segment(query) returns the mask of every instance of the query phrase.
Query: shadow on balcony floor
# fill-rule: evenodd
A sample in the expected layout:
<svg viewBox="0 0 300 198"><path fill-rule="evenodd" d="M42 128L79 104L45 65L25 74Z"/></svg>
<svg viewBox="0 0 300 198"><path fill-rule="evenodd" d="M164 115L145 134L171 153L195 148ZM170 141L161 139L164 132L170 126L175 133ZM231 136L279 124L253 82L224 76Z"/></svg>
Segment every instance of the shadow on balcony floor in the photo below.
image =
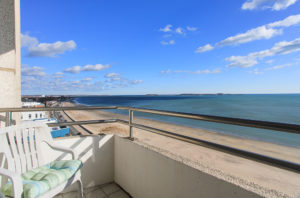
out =
<svg viewBox="0 0 300 198"><path fill-rule="evenodd" d="M84 198L130 198L131 196L120 188L118 185L113 182L112 183L108 183L103 185L98 186L85 189L84 190ZM54 197L57 198L72 198L77 197L77 192L70 192L68 193L60 194Z"/></svg>

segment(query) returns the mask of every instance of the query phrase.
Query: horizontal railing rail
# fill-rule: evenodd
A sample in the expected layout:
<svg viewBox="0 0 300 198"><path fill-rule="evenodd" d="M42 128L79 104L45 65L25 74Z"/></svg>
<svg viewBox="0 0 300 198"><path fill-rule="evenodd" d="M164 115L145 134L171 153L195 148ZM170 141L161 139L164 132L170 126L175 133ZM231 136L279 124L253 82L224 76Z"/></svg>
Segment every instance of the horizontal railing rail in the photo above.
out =
<svg viewBox="0 0 300 198"><path fill-rule="evenodd" d="M109 106L104 107L100 106L77 106L75 107L58 107L36 108L0 108L0 112L6 112L7 122L11 124L12 112L44 111L59 111L82 110L98 110L113 109L128 110L129 116L128 121L120 119L93 120L77 121L73 120L70 122L48 123L49 127L58 126L64 126L96 124L107 123L121 123L129 126L129 138L133 140L133 128L140 129L191 143L209 148L242 157L285 169L300 173L300 164L260 154L223 145L176 133L139 124L133 122L133 112L140 112L153 114L167 116L198 120L240 126L274 130L280 132L300 134L300 125L265 121L254 120L207 115L201 114L195 114L178 112L157 110L151 109L135 108L131 107Z"/></svg>
<svg viewBox="0 0 300 198"><path fill-rule="evenodd" d="M61 111L66 110L70 111L75 110L93 110L110 109L116 109L119 107L115 106L76 106L72 107L44 107L20 108L0 108L0 112L16 112L41 111Z"/></svg>
<svg viewBox="0 0 300 198"><path fill-rule="evenodd" d="M108 119L106 120L95 120L79 121L64 122L54 123L48 123L46 124L50 127L59 126L65 126L82 125L93 124L110 123L114 123L119 121L116 119Z"/></svg>
<svg viewBox="0 0 300 198"><path fill-rule="evenodd" d="M17 112L40 111L59 111L82 110L95 110L116 109L125 110L148 113L166 116L178 117L183 118L198 120L217 123L234 125L241 126L256 128L266 129L271 130L275 130L281 132L287 132L291 133L300 134L300 125L294 124L284 123L265 121L246 119L226 117L219 116L215 116L200 114L196 114L179 112L159 110L139 108L126 107L114 106L77 106L75 107L57 107L35 108L0 108L0 112Z"/></svg>
<svg viewBox="0 0 300 198"><path fill-rule="evenodd" d="M157 110L149 109L135 108L121 107L117 107L117 109L129 109L129 110L141 112L154 114L168 116L184 118L211 122L226 124L241 126L259 128L263 129L276 130L283 132L286 132L300 134L300 125L284 123L273 122L265 121L252 120L248 119L233 118L229 117L215 116L200 114L185 113L179 112L169 111Z"/></svg>

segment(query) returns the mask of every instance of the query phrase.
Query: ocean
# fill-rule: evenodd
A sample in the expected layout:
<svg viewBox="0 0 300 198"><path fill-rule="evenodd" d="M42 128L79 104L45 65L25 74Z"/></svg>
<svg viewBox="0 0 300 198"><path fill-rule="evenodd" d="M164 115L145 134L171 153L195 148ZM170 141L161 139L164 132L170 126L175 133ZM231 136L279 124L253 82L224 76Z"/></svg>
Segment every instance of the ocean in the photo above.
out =
<svg viewBox="0 0 300 198"><path fill-rule="evenodd" d="M74 98L75 103L91 106L126 106L144 108L182 112L240 118L267 121L280 122L285 123L300 124L300 94L257 94L229 95L226 94L222 95L170 95L148 96L144 95L100 96L85 96ZM300 135L288 133L284 133L270 130L258 129L253 128L214 123L187 119L163 116L137 112L134 112L134 116L138 116L186 126L201 128L223 134L267 142L296 147L300 147ZM128 114L128 111L120 110L109 110L115 113Z"/></svg>

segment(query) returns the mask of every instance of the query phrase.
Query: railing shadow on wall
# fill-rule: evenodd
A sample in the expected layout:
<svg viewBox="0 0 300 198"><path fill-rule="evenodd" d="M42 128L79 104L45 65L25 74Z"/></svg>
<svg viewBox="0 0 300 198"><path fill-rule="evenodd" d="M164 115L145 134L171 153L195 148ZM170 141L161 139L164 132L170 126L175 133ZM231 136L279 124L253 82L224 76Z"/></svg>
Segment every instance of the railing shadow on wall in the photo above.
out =
<svg viewBox="0 0 300 198"><path fill-rule="evenodd" d="M65 138L59 138L54 140L55 144L59 144L74 149L78 156L78 159L82 161L84 165L81 169L82 177L83 182L85 187L91 187L115 181L114 180L114 139L113 135L90 135L86 136L76 136ZM49 156L47 156L47 161L71 159L71 155L63 153L56 151L49 151ZM45 145L44 149L48 149L48 145Z"/></svg>

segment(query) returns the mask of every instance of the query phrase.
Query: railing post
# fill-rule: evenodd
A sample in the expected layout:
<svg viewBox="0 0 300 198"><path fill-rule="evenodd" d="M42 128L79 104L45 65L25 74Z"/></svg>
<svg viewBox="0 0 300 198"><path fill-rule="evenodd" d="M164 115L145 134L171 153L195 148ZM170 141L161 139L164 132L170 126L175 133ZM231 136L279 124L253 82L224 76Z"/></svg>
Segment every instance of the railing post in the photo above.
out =
<svg viewBox="0 0 300 198"><path fill-rule="evenodd" d="M133 129L132 125L133 117L133 112L130 108L129 110L129 139L133 139L133 133L132 129Z"/></svg>
<svg viewBox="0 0 300 198"><path fill-rule="evenodd" d="M6 112L5 117L5 126L10 126L11 124L12 116L12 112Z"/></svg>

